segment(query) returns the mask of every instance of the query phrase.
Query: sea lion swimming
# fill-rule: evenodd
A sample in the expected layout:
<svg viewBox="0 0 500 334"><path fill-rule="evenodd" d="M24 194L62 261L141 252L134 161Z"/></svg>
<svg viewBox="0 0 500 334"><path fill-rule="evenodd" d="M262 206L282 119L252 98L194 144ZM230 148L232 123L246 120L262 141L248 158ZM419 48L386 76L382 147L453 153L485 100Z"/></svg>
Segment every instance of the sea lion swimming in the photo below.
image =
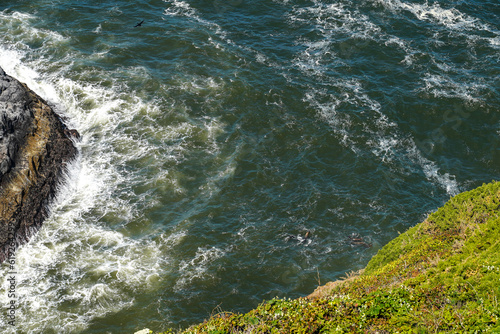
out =
<svg viewBox="0 0 500 334"><path fill-rule="evenodd" d="M292 235L287 235L285 238L286 241L296 240L298 244L306 244L308 245L311 241L310 236L311 238L311 232L309 231L307 231L304 236L301 236L300 234L296 236Z"/></svg>
<svg viewBox="0 0 500 334"><path fill-rule="evenodd" d="M369 248L373 245L370 243L368 243L364 241L363 237L357 233L353 233L347 237L347 239L350 245L353 246L366 246L364 247Z"/></svg>

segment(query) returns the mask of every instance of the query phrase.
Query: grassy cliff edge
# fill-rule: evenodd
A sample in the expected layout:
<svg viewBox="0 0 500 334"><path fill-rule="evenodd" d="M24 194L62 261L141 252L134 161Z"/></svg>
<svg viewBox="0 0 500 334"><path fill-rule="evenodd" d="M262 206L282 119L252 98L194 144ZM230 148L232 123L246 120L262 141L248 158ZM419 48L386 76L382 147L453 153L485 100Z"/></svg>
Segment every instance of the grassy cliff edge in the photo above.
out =
<svg viewBox="0 0 500 334"><path fill-rule="evenodd" d="M363 271L343 281L333 282L319 288L308 297L296 299L275 299L262 303L255 309L245 314L222 312L215 315L201 324L190 327L182 333L360 333L494 332L500 332L500 309L498 304L500 297L500 182L493 182L455 196L423 222L411 228L386 245L372 259Z"/></svg>

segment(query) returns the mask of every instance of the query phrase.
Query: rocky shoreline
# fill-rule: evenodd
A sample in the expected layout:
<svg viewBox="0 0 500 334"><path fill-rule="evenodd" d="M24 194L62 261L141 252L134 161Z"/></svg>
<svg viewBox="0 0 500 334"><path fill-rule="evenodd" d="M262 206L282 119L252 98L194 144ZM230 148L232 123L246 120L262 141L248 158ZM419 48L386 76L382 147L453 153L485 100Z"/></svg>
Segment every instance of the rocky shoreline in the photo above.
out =
<svg viewBox="0 0 500 334"><path fill-rule="evenodd" d="M0 263L12 255L16 248L27 242L32 235L40 228L50 212L48 206L53 199L69 162L77 156L77 150L73 142L79 137L77 131L68 129L63 123L61 119L45 101L25 85L7 74L0 67Z"/></svg>

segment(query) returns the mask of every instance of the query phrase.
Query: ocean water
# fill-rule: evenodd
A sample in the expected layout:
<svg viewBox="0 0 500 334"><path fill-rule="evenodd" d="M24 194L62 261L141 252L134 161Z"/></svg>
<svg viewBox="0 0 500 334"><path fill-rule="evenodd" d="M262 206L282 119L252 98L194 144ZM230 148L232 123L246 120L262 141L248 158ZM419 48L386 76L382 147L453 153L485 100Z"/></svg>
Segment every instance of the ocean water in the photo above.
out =
<svg viewBox="0 0 500 334"><path fill-rule="evenodd" d="M77 144L80 154L72 165L49 218L37 235L15 253L16 298L9 297L8 265L0 267L1 333L131 333L140 329L186 328L221 310L243 312L274 296L295 298L310 294L317 286L362 268L383 245L423 219L454 195L500 177L500 4L493 0L334 0L232 0L228 1L172 0L18 0L0 2L0 66L42 96L83 138ZM348 236L358 233L371 247L351 246ZM10 325L6 307L15 300L15 326Z"/></svg>

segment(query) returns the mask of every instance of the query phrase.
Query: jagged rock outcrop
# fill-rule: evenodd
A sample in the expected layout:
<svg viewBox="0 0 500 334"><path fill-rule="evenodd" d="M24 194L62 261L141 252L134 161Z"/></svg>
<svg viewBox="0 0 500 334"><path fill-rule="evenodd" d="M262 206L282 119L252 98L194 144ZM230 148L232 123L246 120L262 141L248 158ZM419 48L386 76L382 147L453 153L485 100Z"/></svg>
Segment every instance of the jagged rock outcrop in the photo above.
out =
<svg viewBox="0 0 500 334"><path fill-rule="evenodd" d="M77 151L70 136L76 137L78 133L74 130L68 130L54 111L48 106L46 102L22 83L7 74L0 67L0 262L4 261L14 249L23 243L27 242L31 235L38 230L49 213L48 205L54 196L68 162L76 156Z"/></svg>

